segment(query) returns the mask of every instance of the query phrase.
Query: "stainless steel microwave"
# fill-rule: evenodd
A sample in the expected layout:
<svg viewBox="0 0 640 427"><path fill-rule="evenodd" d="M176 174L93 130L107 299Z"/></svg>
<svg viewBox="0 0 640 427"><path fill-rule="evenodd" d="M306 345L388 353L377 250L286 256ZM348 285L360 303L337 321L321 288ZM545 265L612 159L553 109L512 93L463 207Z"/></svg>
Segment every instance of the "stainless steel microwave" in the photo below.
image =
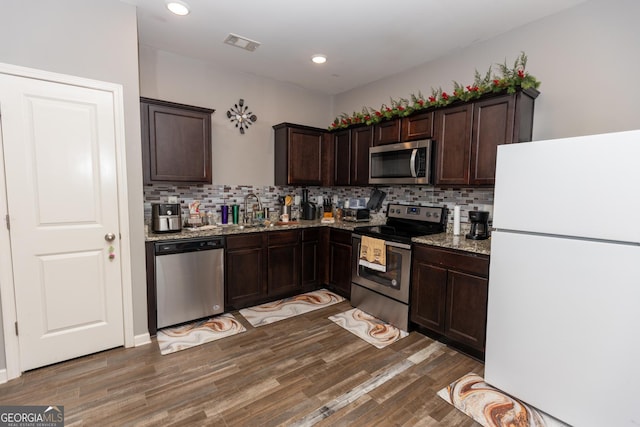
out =
<svg viewBox="0 0 640 427"><path fill-rule="evenodd" d="M432 140L421 140L415 141L371 147L369 151L369 184L432 184L431 174L433 153L434 144Z"/></svg>

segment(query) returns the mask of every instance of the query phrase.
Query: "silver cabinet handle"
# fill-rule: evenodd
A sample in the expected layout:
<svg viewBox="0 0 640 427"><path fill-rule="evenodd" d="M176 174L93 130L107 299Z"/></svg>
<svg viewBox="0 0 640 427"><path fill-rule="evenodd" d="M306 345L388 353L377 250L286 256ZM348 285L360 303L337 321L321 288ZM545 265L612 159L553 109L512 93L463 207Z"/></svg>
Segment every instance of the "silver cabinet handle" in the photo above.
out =
<svg viewBox="0 0 640 427"><path fill-rule="evenodd" d="M107 242L111 242L115 240L115 236L116 237L114 233L107 233L104 238Z"/></svg>

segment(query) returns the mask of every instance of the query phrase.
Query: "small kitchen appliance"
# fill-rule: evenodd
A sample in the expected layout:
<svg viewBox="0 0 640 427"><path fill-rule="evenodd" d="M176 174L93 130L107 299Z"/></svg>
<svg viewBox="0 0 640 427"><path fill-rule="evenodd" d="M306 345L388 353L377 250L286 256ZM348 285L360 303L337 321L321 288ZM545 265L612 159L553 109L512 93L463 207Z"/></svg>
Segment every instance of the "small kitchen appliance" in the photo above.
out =
<svg viewBox="0 0 640 427"><path fill-rule="evenodd" d="M152 230L155 232L179 232L182 228L180 204L172 204L168 203L164 204L152 204Z"/></svg>
<svg viewBox="0 0 640 427"><path fill-rule="evenodd" d="M301 219L306 220L312 220L316 219L317 212L316 208L316 204L308 200L308 192L307 188L302 190L301 211Z"/></svg>
<svg viewBox="0 0 640 427"><path fill-rule="evenodd" d="M343 221L357 222L368 221L370 220L370 210L366 208L343 208Z"/></svg>
<svg viewBox="0 0 640 427"><path fill-rule="evenodd" d="M471 223L470 234L469 232L466 236L467 239L478 240L484 240L489 238L489 227L488 223L489 219L489 211L470 211L468 215Z"/></svg>

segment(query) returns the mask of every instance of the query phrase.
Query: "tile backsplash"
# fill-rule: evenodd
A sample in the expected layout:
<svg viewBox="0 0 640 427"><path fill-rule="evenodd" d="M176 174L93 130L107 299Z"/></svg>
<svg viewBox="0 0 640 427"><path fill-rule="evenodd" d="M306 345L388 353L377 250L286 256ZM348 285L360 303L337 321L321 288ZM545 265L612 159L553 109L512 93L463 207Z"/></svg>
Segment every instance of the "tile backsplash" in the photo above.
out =
<svg viewBox="0 0 640 427"><path fill-rule="evenodd" d="M170 196L175 196L185 212L195 199L201 202L200 209L218 214L222 205L239 204L242 211L245 196L250 193L255 193L261 200L263 207L267 207L274 211L279 209L278 197L288 195L301 195L303 188L308 188L309 200L316 201L318 196L331 199L336 195L340 203L349 198L369 198L372 187L304 187L207 184L189 185L152 184L144 186L145 220L151 219L151 203L167 203ZM468 212L472 210L491 210L493 205L494 188L438 188L426 186L393 186L391 187L376 187L387 193L381 211L371 214L384 217L388 203L406 203L439 206L446 205L449 209L449 223L453 224L453 207L457 205L461 206L461 222L468 222Z"/></svg>

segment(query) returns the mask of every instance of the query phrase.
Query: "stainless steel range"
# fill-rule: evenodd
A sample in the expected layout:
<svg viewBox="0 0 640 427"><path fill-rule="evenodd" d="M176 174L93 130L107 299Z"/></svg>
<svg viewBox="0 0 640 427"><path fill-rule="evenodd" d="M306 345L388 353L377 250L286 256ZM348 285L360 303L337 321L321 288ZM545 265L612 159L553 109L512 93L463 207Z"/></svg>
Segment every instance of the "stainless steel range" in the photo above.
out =
<svg viewBox="0 0 640 427"><path fill-rule="evenodd" d="M409 313L411 255L411 238L444 232L446 228L448 211L446 207L435 207L414 205L388 204L386 224L378 226L361 226L354 229L352 237L353 252L352 269L351 304L370 314L403 330L408 330ZM379 271L360 264L360 250L362 235L385 241L386 271Z"/></svg>

